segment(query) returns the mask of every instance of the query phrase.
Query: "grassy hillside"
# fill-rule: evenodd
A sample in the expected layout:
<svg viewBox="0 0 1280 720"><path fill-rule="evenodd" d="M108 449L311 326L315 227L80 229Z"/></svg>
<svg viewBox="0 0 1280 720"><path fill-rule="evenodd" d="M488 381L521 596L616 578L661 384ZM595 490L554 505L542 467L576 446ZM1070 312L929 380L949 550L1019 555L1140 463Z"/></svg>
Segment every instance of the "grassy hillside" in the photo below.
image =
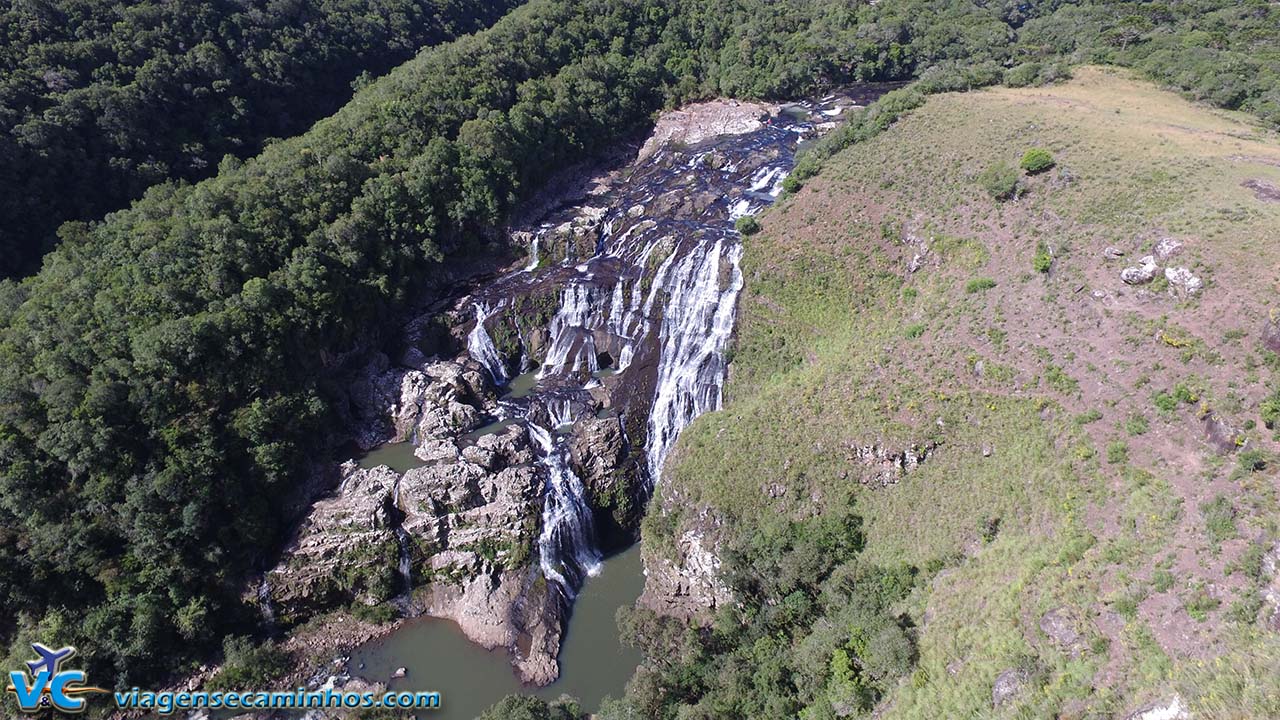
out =
<svg viewBox="0 0 1280 720"><path fill-rule="evenodd" d="M724 411L703 417L684 435L646 527L648 551L668 554L682 531L703 530L716 539L735 590L760 562L753 539L847 515L860 518L859 567L910 567L911 584L887 608L912 643L911 661L888 675L838 656L867 646L831 603L819 602L806 621L830 636L814 644L815 631L773 631L797 705L814 719L877 706L880 717L1112 717L1179 695L1201 717L1263 717L1280 712L1272 673L1278 643L1265 625L1263 555L1277 539L1275 440L1260 411L1279 385L1280 363L1260 337L1279 307L1280 251L1273 238L1280 221L1280 139L1242 115L1205 109L1115 70L1084 68L1064 85L939 95L879 136L836 155L802 190L762 217L763 232L747 239L739 332ZM714 633L680 663L649 669L632 683L634 703L653 706L658 686L683 686L691 717L715 715L707 696L730 697ZM1182 244L1160 267L1186 268L1204 284L1193 294L1159 275L1150 285L1126 285L1119 276L1165 238ZM862 459L867 449L928 451L927 457L898 476ZM1018 178L1014 196L1000 201L984 188L984 170L1003 164ZM1016 167L1029 148L1047 149L1056 165L1033 175ZM992 687L1001 672L1022 687L993 710ZM850 677L879 687L871 703L850 702ZM793 600L782 587L783 600L746 601L746 615Z"/></svg>

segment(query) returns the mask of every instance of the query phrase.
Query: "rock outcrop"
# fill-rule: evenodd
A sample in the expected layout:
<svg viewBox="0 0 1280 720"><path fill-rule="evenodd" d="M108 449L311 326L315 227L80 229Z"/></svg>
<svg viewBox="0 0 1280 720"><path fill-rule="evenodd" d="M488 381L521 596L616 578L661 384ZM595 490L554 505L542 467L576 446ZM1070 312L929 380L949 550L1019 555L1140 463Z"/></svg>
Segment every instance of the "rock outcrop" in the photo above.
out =
<svg viewBox="0 0 1280 720"><path fill-rule="evenodd" d="M936 447L935 443L911 444L903 449L893 449L880 444L863 445L851 447L846 459L850 462L860 465L871 472L860 473L861 484L883 487L895 484L907 474L915 470L928 456L931 451Z"/></svg>
<svg viewBox="0 0 1280 720"><path fill-rule="evenodd" d="M355 600L371 603L389 599L397 590L396 570L399 547L394 530L398 523L393 497L399 476L388 468L361 469L350 463L343 466L343 477L337 492L315 503L309 516L303 521L285 552L284 560L265 577L265 594L281 619L285 621Z"/></svg>
<svg viewBox="0 0 1280 720"><path fill-rule="evenodd" d="M1123 282L1130 285L1139 285L1149 283L1154 279L1158 270L1158 266L1154 256L1148 255L1141 258L1138 265L1124 268L1120 273L1120 277Z"/></svg>
<svg viewBox="0 0 1280 720"><path fill-rule="evenodd" d="M1126 720L1189 720L1192 716L1181 698L1175 695L1173 698L1147 706L1134 712L1127 716Z"/></svg>
<svg viewBox="0 0 1280 720"><path fill-rule="evenodd" d="M639 600L641 605L661 614L699 622L708 622L719 607L732 601L731 590L720 577L721 562L706 529L688 528L676 538L676 558L658 557L651 554L648 546L644 548L646 575L644 589ZM699 518L699 524L705 525L707 518Z"/></svg>
<svg viewBox="0 0 1280 720"><path fill-rule="evenodd" d="M486 647L516 649L522 636L538 640L523 657L527 681L544 683L554 680L561 611L559 600L553 597L531 603L530 588L544 582L530 558L538 532L543 475L523 426L511 425L502 433L488 434L463 448L453 460L440 461L399 474L386 467L363 469L350 462L343 467L343 479L333 496L317 502L285 553L285 558L267 577L267 593L274 609L287 619L355 602L376 603L417 587L412 606L430 614L455 620L470 639Z"/></svg>
<svg viewBox="0 0 1280 720"><path fill-rule="evenodd" d="M992 706L998 708L1011 702L1025 691L1030 675L1025 669L1019 668L1005 669L996 677L992 687Z"/></svg>

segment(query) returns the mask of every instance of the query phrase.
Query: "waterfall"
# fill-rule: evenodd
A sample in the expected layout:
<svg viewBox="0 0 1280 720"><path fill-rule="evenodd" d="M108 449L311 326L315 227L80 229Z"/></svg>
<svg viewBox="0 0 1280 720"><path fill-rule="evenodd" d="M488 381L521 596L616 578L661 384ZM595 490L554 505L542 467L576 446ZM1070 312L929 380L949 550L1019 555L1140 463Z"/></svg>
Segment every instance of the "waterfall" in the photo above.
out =
<svg viewBox="0 0 1280 720"><path fill-rule="evenodd" d="M701 243L660 276L667 299L660 332L658 378L648 425L647 459L651 481L659 479L663 463L678 435L697 415L720 408L726 366L725 350L733 329L737 298L743 284L739 263L743 249L736 239L722 237L711 244ZM721 287L722 263L729 264L727 287Z"/></svg>
<svg viewBox="0 0 1280 720"><path fill-rule="evenodd" d="M468 352L473 358L485 366L495 384L503 386L508 380L504 364L485 327L485 322L493 314L493 309L487 307L478 301L474 306L476 317L476 325L469 334L467 346Z"/></svg>
<svg viewBox="0 0 1280 720"><path fill-rule="evenodd" d="M541 533L538 541L541 568L545 577L558 583L570 597L574 595L586 576L597 574L601 564L601 557L596 548L595 532L590 508L585 499L585 489L581 481L568 466L563 442L557 442L549 431L531 422L528 426L530 435L542 453L541 462L547 473Z"/></svg>
<svg viewBox="0 0 1280 720"><path fill-rule="evenodd" d="M540 378L565 370L573 372L583 369L592 372L598 370L594 340L590 330L596 324L594 316L595 305L588 286L584 283L571 283L563 289L560 306L549 327L551 342L544 364L539 373Z"/></svg>
<svg viewBox="0 0 1280 720"><path fill-rule="evenodd" d="M395 532L397 540L399 556L398 565L398 573L401 579L404 590L406 596L411 593L413 588L411 570L411 559L409 550L410 546L410 539L406 531L401 527L396 527Z"/></svg>
<svg viewBox="0 0 1280 720"><path fill-rule="evenodd" d="M535 234L531 241L531 253L529 263L523 268L524 272L531 272L537 269L540 261L539 254L539 237Z"/></svg>
<svg viewBox="0 0 1280 720"><path fill-rule="evenodd" d="M395 523L394 532L398 548L398 557L397 572L401 580L403 590L400 597L407 601L411 596L413 588L411 568L411 552L412 542L400 519L394 519L403 517L403 511L400 510L401 503L400 486L404 475L397 475L392 491L393 503L391 513Z"/></svg>
<svg viewBox="0 0 1280 720"><path fill-rule="evenodd" d="M260 602L264 619L269 627L275 627L276 619L275 607L270 594L270 587L267 575L268 574L264 573L257 591L257 596Z"/></svg>

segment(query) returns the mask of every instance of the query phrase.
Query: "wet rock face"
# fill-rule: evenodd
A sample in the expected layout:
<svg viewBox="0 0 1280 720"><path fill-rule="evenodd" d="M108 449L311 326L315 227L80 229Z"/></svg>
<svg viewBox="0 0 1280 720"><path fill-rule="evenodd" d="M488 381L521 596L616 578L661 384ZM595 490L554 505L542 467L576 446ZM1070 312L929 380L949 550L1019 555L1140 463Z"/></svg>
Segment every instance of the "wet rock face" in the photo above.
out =
<svg viewBox="0 0 1280 720"><path fill-rule="evenodd" d="M592 504L597 511L609 514L616 526L622 528L634 527L638 522L644 492L642 474L627 466L628 450L623 428L618 418L587 418L575 424L570 447L572 467L582 480L589 493Z"/></svg>

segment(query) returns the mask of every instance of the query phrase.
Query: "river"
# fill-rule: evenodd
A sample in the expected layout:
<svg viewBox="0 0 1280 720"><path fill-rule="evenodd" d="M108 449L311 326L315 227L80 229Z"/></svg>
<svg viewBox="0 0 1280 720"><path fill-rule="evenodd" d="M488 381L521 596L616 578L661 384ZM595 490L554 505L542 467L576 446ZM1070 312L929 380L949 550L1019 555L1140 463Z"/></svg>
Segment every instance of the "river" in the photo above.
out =
<svg viewBox="0 0 1280 720"><path fill-rule="evenodd" d="M442 693L442 708L422 713L422 717L437 720L471 720L506 695L524 692L553 700L565 693L578 699L585 710L595 711L606 696L620 697L641 656L620 642L615 618L618 608L634 604L644 584L639 544L605 561L599 574L588 578L577 597L560 653L561 679L544 688L523 687L514 676L506 652L485 650L468 641L452 622L430 618L417 620L387 637L370 643L352 653L348 671L372 680L387 682L392 691L436 691ZM402 666L406 671L405 677L392 679L392 675Z"/></svg>

